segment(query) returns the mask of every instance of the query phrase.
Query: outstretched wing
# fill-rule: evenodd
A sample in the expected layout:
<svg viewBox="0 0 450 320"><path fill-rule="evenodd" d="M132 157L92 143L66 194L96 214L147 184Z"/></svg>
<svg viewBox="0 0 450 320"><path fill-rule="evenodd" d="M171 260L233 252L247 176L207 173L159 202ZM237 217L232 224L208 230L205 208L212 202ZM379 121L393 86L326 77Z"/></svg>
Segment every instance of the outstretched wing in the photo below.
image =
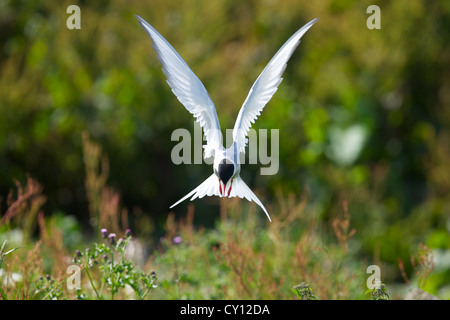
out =
<svg viewBox="0 0 450 320"><path fill-rule="evenodd" d="M162 69L167 78L167 82L178 99L193 116L203 129L207 140L207 145L205 151L205 158L215 155L213 151L221 145L221 135L220 126L214 105L207 91L202 83L172 46L161 34L142 18L136 15L136 17L141 25L149 35L152 41L152 45L157 54L159 60L162 65Z"/></svg>
<svg viewBox="0 0 450 320"><path fill-rule="evenodd" d="M238 145L240 152L245 152L245 148L247 143L247 134L252 124L260 114L264 107L276 91L282 80L281 76L285 69L288 61L294 51L299 44L301 38L305 33L318 19L314 19L305 25L300 29L281 47L262 72L253 85L238 115L233 131L233 138Z"/></svg>

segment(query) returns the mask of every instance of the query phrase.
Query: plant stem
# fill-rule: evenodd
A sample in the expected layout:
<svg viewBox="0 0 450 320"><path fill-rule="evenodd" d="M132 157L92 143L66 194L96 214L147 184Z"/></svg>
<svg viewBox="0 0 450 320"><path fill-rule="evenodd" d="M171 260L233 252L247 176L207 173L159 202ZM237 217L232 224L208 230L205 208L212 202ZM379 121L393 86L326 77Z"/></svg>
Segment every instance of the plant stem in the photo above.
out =
<svg viewBox="0 0 450 320"><path fill-rule="evenodd" d="M139 292L140 299L143 300L144 300L145 296L148 294L149 290L148 288L143 292L145 293L141 294Z"/></svg>
<svg viewBox="0 0 450 320"><path fill-rule="evenodd" d="M87 274L90 281L91 285L93 288L95 292L98 299L101 300L101 298L94 284L90 274L86 266L85 269L85 270Z"/></svg>
<svg viewBox="0 0 450 320"><path fill-rule="evenodd" d="M114 272L113 274L114 268L114 255L113 248L111 248L111 263L110 270L111 288L111 300L115 299L114 298L115 285Z"/></svg>
<svg viewBox="0 0 450 320"><path fill-rule="evenodd" d="M47 296L48 296L53 292L55 288L52 288L42 299L42 300L46 300Z"/></svg>

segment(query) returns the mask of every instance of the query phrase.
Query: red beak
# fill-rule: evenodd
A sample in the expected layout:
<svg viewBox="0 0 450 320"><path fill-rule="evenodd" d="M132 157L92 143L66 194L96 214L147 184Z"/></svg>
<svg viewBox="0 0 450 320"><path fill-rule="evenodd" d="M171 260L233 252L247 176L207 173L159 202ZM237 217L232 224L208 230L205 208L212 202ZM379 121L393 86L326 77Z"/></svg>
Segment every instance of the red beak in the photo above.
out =
<svg viewBox="0 0 450 320"><path fill-rule="evenodd" d="M231 192L232 185L233 181L233 179L231 179L230 185L227 196L229 197Z"/></svg>

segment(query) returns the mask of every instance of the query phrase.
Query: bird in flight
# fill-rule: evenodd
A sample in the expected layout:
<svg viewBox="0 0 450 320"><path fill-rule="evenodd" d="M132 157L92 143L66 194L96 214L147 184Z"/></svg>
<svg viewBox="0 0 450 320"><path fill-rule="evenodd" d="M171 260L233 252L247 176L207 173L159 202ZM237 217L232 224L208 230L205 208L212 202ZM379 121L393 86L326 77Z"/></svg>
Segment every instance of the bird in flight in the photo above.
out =
<svg viewBox="0 0 450 320"><path fill-rule="evenodd" d="M207 91L202 83L182 58L164 37L154 28L137 14L136 17L140 24L151 38L153 47L156 52L169 85L178 99L193 116L203 129L206 139L206 145L203 146L205 159L214 156L213 174L197 187L169 208L172 208L191 196L191 201L205 196L236 197L245 198L258 204L265 213L271 223L271 218L263 204L240 177L240 161L239 154L244 153L248 141L247 136L250 128L265 106L275 93L282 80L282 75L291 56L298 45L301 38L306 32L318 19L314 19L295 32L284 44L270 61L254 83L238 114L233 130L233 142L230 148L225 148L222 144L222 135L215 107Z"/></svg>

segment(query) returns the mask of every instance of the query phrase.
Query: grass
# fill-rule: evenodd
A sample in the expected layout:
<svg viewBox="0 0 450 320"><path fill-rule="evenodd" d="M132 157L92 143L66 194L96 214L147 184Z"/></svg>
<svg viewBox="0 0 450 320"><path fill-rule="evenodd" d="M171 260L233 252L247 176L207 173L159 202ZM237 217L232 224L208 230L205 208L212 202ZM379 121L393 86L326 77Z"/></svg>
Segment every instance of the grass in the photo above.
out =
<svg viewBox="0 0 450 320"><path fill-rule="evenodd" d="M30 176L24 186L16 182L16 192L11 192L7 202L8 207L1 220L0 231L1 250L0 281L1 298L5 300L14 299L303 299L371 299L404 298L389 291L389 284L381 283L371 291L367 291L366 283L368 262L361 258L358 251L359 234L353 226L347 202L342 203L340 214L327 225L309 204L307 193L300 196L278 194L277 200L270 206L275 218L269 224L255 204L239 199L221 199L220 218L211 229L194 224L195 204L189 204L185 217L176 220L174 213L169 213L164 228L164 235L149 250L148 239L129 229L127 211L120 207L119 194L106 185L108 164L99 147L85 136L86 182L91 219L94 223L91 238L86 239L78 222L70 216L60 215L46 216L42 209L45 198L42 186ZM417 255L411 258L418 287L422 287L433 270L433 258L427 247L421 246ZM137 226L148 217L141 215L135 217ZM405 284L409 284L410 279L405 278ZM403 262L398 265L402 271Z"/></svg>

